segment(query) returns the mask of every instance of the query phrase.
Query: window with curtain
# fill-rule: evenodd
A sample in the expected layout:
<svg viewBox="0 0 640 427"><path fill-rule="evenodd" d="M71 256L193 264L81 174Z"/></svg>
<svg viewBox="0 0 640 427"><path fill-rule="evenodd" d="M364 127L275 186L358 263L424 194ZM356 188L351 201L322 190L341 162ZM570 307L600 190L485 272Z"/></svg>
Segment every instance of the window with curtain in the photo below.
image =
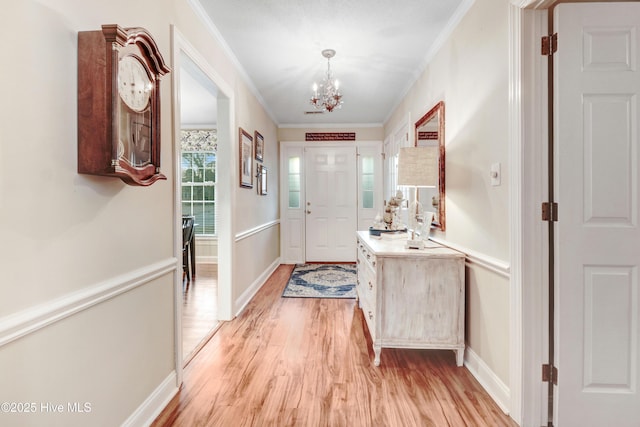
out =
<svg viewBox="0 0 640 427"><path fill-rule="evenodd" d="M216 224L216 170L217 134L215 129L207 130L181 130L181 165L182 199L182 215L195 217L195 234L213 236L217 235Z"/></svg>

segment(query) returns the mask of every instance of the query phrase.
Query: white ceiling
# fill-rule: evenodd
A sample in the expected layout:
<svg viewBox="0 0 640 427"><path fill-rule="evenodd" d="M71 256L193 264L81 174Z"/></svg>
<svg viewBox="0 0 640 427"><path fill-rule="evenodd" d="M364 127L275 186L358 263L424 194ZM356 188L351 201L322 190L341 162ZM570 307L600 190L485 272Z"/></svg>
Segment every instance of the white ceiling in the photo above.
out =
<svg viewBox="0 0 640 427"><path fill-rule="evenodd" d="M182 129L212 128L216 128L217 118L217 88L215 85L188 56L183 53L180 59L181 68L180 73L180 92L181 100L180 104L181 122Z"/></svg>
<svg viewBox="0 0 640 427"><path fill-rule="evenodd" d="M404 96L422 70L445 33L449 31L474 0L200 0L193 0L201 5L200 11L205 13L250 81L248 82L268 112L278 125L309 126L315 124L382 124ZM308 115L303 113L315 110L309 103L313 81L320 82L326 71L327 63L320 51L328 48L337 50L336 56L330 61L334 76L339 80L344 102L343 107L330 113ZM182 103L190 103L189 96L183 95Z"/></svg>

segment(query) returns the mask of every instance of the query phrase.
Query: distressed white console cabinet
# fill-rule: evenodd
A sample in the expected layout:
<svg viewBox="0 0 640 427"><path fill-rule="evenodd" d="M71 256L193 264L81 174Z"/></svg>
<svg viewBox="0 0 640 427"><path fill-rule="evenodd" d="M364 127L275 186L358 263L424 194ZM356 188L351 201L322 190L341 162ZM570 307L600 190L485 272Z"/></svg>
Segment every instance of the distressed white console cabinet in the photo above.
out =
<svg viewBox="0 0 640 427"><path fill-rule="evenodd" d="M464 326L465 300L464 254L430 241L425 242L426 249L406 249L404 240L383 240L372 238L367 231L358 231L357 236L358 263L357 268L357 293L359 306L363 312L372 341L374 353L374 364L379 367L382 348L439 349L450 349L456 351L456 365L462 366L465 346Z"/></svg>

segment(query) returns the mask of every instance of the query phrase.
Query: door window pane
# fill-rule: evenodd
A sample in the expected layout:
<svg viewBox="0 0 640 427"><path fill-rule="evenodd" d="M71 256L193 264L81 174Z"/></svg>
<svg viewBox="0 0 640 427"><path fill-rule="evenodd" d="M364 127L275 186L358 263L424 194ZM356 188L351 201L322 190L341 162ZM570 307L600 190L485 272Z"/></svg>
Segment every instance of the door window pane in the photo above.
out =
<svg viewBox="0 0 640 427"><path fill-rule="evenodd" d="M289 175L288 179L289 187L289 208L300 208L300 198L301 184L300 157L290 157L289 160Z"/></svg>
<svg viewBox="0 0 640 427"><path fill-rule="evenodd" d="M361 177L362 195L361 193L362 208L372 209L374 206L374 199L373 195L374 185L374 161L373 157L369 156L363 157L361 159Z"/></svg>

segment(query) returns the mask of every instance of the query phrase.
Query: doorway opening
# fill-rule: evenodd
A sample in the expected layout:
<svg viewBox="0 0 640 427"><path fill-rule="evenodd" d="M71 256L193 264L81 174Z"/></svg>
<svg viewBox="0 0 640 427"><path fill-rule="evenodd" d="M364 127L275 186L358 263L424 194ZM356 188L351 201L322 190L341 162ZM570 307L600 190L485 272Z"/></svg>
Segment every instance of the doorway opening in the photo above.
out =
<svg viewBox="0 0 640 427"><path fill-rule="evenodd" d="M185 366L213 334L219 325L217 314L217 244L216 209L217 133L217 87L183 51L180 62L180 163L181 207L182 218L193 218L193 231L185 241L183 232L183 287L182 310L182 351Z"/></svg>
<svg viewBox="0 0 640 427"><path fill-rule="evenodd" d="M222 321L232 318L232 219L231 196L233 176L231 165L234 155L232 90L207 61L184 37L176 27L172 26L172 43L174 122L174 183L175 253L181 267L176 271L174 292L175 304L175 365L178 385L182 382L182 369L215 332ZM194 241L189 249L189 259L183 268L183 236L181 223L184 216L191 216L195 225Z"/></svg>

